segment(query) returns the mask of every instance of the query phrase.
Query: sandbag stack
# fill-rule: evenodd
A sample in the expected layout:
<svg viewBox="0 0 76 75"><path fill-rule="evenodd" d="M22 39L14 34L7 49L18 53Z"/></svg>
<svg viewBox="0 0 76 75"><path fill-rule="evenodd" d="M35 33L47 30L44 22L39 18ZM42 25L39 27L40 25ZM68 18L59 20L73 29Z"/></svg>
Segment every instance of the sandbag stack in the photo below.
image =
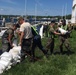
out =
<svg viewBox="0 0 76 75"><path fill-rule="evenodd" d="M12 66L12 65L16 65L19 61L20 62L21 51L21 47L20 46L16 46L12 48L12 50L11 48L9 52L4 52L0 57L0 74L1 74L6 70L10 69Z"/></svg>
<svg viewBox="0 0 76 75"><path fill-rule="evenodd" d="M0 57L0 74L4 72L2 71L4 71L11 68L11 62L13 59L12 53L11 55L9 52L4 52Z"/></svg>
<svg viewBox="0 0 76 75"><path fill-rule="evenodd" d="M13 59L13 63L12 61L13 65L19 63L17 62L21 62L20 61L21 56L20 58L21 54L21 47L20 46L16 46L12 48L9 52L11 55L12 53Z"/></svg>

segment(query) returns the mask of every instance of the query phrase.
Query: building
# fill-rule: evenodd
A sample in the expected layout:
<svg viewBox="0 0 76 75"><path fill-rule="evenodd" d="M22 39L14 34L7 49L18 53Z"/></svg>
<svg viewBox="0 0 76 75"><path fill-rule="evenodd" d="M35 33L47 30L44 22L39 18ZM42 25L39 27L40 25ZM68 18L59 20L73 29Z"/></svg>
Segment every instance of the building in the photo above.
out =
<svg viewBox="0 0 76 75"><path fill-rule="evenodd" d="M76 0L73 0L72 10L72 14L71 23L76 23Z"/></svg>

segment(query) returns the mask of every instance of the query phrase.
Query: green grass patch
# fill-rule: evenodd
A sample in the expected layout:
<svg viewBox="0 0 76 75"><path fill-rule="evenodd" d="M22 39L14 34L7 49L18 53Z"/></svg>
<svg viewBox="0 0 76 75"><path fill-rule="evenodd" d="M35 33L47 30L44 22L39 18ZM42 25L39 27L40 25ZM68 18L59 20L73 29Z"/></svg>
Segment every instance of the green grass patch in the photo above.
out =
<svg viewBox="0 0 76 75"><path fill-rule="evenodd" d="M2 75L76 75L76 31L73 31L71 35L73 37L68 39L70 40L71 51L73 51L73 53L68 56L66 53L62 55L63 54L56 54L50 55L48 56L50 57L46 58L41 51L37 48L36 49L36 55L37 57L41 57L42 58L38 61L34 62L34 63L29 61L29 58L26 58L25 61L21 62L23 63L18 64L10 69L10 70L4 72ZM60 51L59 48L59 42L58 38L55 38L55 45L54 52L59 52ZM45 48L46 43L48 38L43 38L42 40L42 44L44 45ZM65 51L66 51L65 47L64 50Z"/></svg>

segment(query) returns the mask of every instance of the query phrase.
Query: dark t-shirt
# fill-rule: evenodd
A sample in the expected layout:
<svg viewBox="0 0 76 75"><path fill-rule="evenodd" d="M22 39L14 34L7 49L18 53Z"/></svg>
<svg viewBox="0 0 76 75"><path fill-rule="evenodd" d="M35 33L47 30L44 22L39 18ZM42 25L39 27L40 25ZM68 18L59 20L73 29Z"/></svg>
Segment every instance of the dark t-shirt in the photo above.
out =
<svg viewBox="0 0 76 75"><path fill-rule="evenodd" d="M64 18L62 21L62 25L66 25L66 20Z"/></svg>

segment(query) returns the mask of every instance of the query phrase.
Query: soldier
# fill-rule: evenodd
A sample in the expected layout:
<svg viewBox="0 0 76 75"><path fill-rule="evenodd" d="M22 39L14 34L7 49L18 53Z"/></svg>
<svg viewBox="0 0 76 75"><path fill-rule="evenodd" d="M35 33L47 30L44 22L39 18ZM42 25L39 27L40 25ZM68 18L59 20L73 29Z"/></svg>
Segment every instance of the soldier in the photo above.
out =
<svg viewBox="0 0 76 75"><path fill-rule="evenodd" d="M59 36L60 42L60 52L63 53L63 43L68 51L69 54L70 50L68 38L69 35L63 34L65 35L61 35ZM68 26L63 23L62 22L61 28L65 30L69 29L68 28Z"/></svg>
<svg viewBox="0 0 76 75"><path fill-rule="evenodd" d="M16 24L13 24L11 28L7 29L4 33L2 37L2 50L3 52L7 51L8 52L13 46L12 42L13 44L14 31L17 29Z"/></svg>
<svg viewBox="0 0 76 75"><path fill-rule="evenodd" d="M68 23L68 31L72 31L73 28L70 21Z"/></svg>
<svg viewBox="0 0 76 75"><path fill-rule="evenodd" d="M57 35L61 35L61 33L56 32L54 26L55 28L55 21L51 21L51 23L49 27L49 34L50 34L46 47L47 49L51 49L50 50L51 55L53 52L54 47L54 43L55 33Z"/></svg>

